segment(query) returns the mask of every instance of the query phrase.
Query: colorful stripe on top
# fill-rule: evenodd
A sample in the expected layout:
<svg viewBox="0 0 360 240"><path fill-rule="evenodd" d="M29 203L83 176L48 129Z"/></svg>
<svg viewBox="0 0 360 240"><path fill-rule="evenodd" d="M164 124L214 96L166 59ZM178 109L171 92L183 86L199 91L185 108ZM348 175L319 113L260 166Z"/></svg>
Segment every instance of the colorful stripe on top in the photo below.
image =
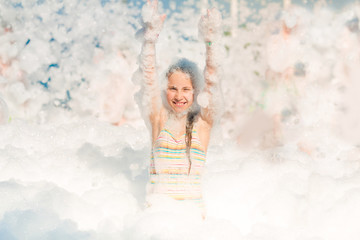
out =
<svg viewBox="0 0 360 240"><path fill-rule="evenodd" d="M201 177L206 158L206 154L201 144L196 130L194 128L192 135L192 140L190 152L191 166L189 173L189 161L186 152L185 134L177 139L171 132L164 128L160 133L154 144L150 166L150 185L149 193L164 194L178 200L191 200L197 202L202 206L202 198Z"/></svg>

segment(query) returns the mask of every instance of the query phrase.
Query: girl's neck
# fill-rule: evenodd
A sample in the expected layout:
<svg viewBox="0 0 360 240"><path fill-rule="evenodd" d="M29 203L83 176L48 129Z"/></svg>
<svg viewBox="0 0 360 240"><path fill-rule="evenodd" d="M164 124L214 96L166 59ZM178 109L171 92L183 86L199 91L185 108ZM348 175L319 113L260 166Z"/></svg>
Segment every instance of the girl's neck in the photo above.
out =
<svg viewBox="0 0 360 240"><path fill-rule="evenodd" d="M186 123L187 116L188 114L188 110L181 112L176 112L172 110L168 112L168 118L171 119L178 121L184 121Z"/></svg>
<svg viewBox="0 0 360 240"><path fill-rule="evenodd" d="M168 118L165 124L165 127L172 132L177 135L182 135L185 131L186 129L187 113L179 113L169 112Z"/></svg>

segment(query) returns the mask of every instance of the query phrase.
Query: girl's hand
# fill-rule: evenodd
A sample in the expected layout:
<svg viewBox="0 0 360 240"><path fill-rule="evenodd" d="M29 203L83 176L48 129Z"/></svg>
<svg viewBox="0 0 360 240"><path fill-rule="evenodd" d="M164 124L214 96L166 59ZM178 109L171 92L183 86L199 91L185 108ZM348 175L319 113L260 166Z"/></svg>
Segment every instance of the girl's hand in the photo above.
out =
<svg viewBox="0 0 360 240"><path fill-rule="evenodd" d="M142 9L142 20L144 28L143 30L144 32L144 38L146 41L150 41L154 42L157 40L160 33L162 29L164 20L165 20L166 16L165 14L161 15L159 15L158 10L158 1L156 0L153 1L147 0L147 4L144 5Z"/></svg>
<svg viewBox="0 0 360 240"><path fill-rule="evenodd" d="M221 25L222 21L221 13L215 8L214 8L210 10L208 8L207 13L207 14L201 17L198 27L199 27L199 34L202 39L207 43L211 44L211 43L216 41L217 40L221 37L222 31Z"/></svg>

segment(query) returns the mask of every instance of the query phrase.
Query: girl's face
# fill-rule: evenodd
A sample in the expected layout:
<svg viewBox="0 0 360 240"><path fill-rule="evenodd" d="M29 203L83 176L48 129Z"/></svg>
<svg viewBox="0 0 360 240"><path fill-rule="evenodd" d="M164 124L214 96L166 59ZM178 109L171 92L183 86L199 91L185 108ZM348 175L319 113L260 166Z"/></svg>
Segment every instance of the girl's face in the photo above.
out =
<svg viewBox="0 0 360 240"><path fill-rule="evenodd" d="M169 105L176 113L180 113L184 111L189 109L193 103L194 95L194 91L193 86L191 80L188 75L182 72L178 71L176 71L170 75L168 79L167 94L167 101Z"/></svg>

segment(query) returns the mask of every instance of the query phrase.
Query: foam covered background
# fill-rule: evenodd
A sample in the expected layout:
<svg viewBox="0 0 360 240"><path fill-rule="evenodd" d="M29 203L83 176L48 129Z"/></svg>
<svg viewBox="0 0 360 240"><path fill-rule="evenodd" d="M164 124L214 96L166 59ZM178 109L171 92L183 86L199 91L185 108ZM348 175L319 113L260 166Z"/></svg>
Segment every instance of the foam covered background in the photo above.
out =
<svg viewBox="0 0 360 240"><path fill-rule="evenodd" d="M139 21L140 7L135 3L126 3L122 1L20 0L4 0L0 5L0 239L13 240L72 239L216 239L279 240L283 239L310 240L359 240L360 232L357 221L360 217L360 151L358 102L360 51L359 31L350 31L348 25L356 21L360 8L355 2L342 9L333 9L317 4L311 10L298 6L293 11L298 22L297 28L285 45L275 39L282 25L281 4L269 3L257 9L249 7L243 2L239 5L239 19L234 30L227 8L221 8L224 18L223 48L224 52L222 88L225 102L224 116L214 132L209 150L204 179L204 193L208 216L204 222L194 219L187 212L169 208L150 210L144 208L144 204L151 144L149 135L133 97L138 88L132 79L141 45L135 38L136 31L141 27ZM200 1L187 1L161 10L168 15L157 46L158 65L162 72L175 57L186 57L204 67L204 46L198 39L197 23L201 12ZM299 64L294 73L298 95L283 96L269 86L265 79L267 70L283 71L290 65ZM272 127L273 106L284 99L291 101L296 111L285 120L282 129L284 142L280 145L264 145ZM280 52L299 53L297 59L288 59L288 55Z"/></svg>

